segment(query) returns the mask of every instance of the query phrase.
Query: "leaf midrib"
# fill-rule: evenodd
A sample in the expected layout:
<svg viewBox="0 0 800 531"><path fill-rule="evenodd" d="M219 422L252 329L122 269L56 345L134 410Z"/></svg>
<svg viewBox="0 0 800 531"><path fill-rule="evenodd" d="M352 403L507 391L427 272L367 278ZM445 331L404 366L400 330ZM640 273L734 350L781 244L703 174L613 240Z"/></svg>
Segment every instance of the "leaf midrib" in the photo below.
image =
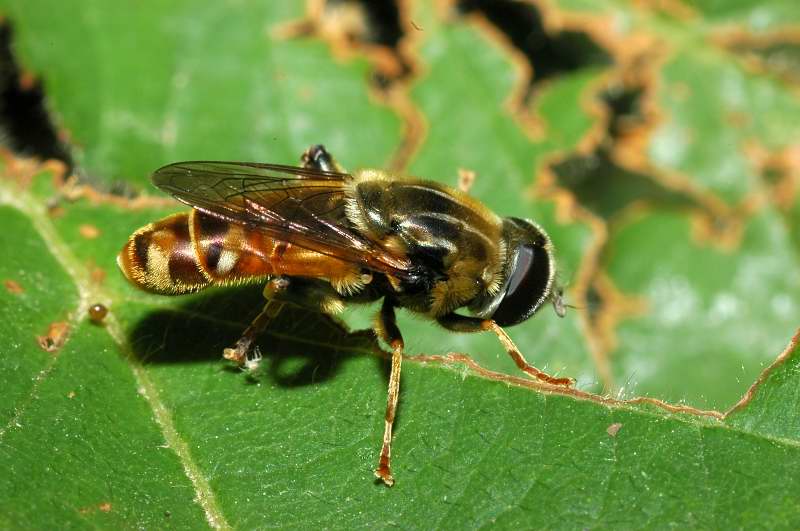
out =
<svg viewBox="0 0 800 531"><path fill-rule="evenodd" d="M138 386L144 391L143 395L151 410L168 447L174 451L186 474L194 487L197 501L202 508L210 526L219 529L231 529L219 505L207 479L192 458L188 446L176 429L168 410L160 399L157 388L124 339L125 335L117 319L110 313L104 320L104 328L111 338L117 345L131 371ZM0 188L0 203L13 207L30 219L33 226L55 258L74 283L78 291L79 303L71 318L70 329L74 330L75 326L87 313L91 301L106 301L113 300L112 295L90 281L89 273L80 263L50 222L44 207L37 203L33 197L25 191L11 190L7 182L3 182ZM56 356L49 367L50 371L44 374L37 382L42 383L60 358Z"/></svg>

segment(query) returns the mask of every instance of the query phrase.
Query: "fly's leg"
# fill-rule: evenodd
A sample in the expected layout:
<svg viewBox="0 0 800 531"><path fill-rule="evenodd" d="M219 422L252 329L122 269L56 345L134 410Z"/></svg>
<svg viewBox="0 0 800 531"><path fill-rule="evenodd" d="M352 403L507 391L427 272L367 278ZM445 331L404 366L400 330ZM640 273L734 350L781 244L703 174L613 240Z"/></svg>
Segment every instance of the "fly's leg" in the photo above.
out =
<svg viewBox="0 0 800 531"><path fill-rule="evenodd" d="M320 171L344 173L344 169L338 164L331 154L327 151L323 145L318 144L310 147L305 151L301 157L301 161L304 168L319 170Z"/></svg>
<svg viewBox="0 0 800 531"><path fill-rule="evenodd" d="M493 321L489 320L487 325L498 337L507 352L521 370L539 380L554 385L569 387L575 383L574 379L566 377L564 378L558 378L551 376L528 363L523 354L519 350L503 328L498 325Z"/></svg>
<svg viewBox="0 0 800 531"><path fill-rule="evenodd" d="M391 369L388 389L387 406L385 416L385 426L378 467L374 474L388 486L393 486L394 482L390 467L391 453L392 432L399 395L402 354L404 345L400 330L397 326L393 303L385 298L381 310L377 317L376 329L381 338L392 348Z"/></svg>
<svg viewBox="0 0 800 531"><path fill-rule="evenodd" d="M245 330L242 335L232 348L226 348L223 352L223 358L232 361L241 367L246 366L249 360L251 348L254 342L273 318L277 316L283 308L284 303L276 299L280 293L287 290L290 281L284 277L276 277L269 280L264 289L264 295L267 299L265 306L259 314Z"/></svg>
<svg viewBox="0 0 800 531"><path fill-rule="evenodd" d="M550 384L570 387L575 381L570 378L558 378L551 376L528 363L524 356L504 330L492 320L459 315L455 313L451 313L437 319L438 323L447 329L458 332L481 332L490 330L495 333L506 351L514 361L518 368L527 374L539 380Z"/></svg>
<svg viewBox="0 0 800 531"><path fill-rule="evenodd" d="M287 304L321 312L335 319L334 314L339 313L344 309L344 304L336 291L327 282L292 278L282 276L269 279L264 289L264 295L267 301L261 313L257 316L232 348L226 348L223 353L223 357L234 362L240 366L247 366L251 358L250 352L253 344L272 319L276 317Z"/></svg>

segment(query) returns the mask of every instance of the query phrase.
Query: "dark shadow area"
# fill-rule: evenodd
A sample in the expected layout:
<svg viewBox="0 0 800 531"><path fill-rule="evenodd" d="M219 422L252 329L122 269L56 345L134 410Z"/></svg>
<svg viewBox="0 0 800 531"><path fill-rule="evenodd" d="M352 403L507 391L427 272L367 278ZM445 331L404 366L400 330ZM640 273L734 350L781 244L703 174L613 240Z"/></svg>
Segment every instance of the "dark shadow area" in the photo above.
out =
<svg viewBox="0 0 800 531"><path fill-rule="evenodd" d="M260 285L234 288L216 289L191 299L174 309L154 310L134 326L128 337L135 355L145 364L167 364L215 361L235 372L241 370L222 358L223 349L233 345L253 318L259 313L264 304ZM377 345L372 331L348 332L340 325L322 314L287 307L272 321L256 343L263 357L259 368L253 375L254 380L271 382L284 387L299 387L324 381L335 376L347 360L356 356L371 356ZM373 356L383 372L388 362L378 356Z"/></svg>
<svg viewBox="0 0 800 531"><path fill-rule="evenodd" d="M7 20L0 24L0 133L0 143L8 146L11 150L24 156L46 159L57 159L67 164L69 173L72 169L72 161L67 145L59 140L56 129L46 109L43 84L31 74L23 71L16 59L13 49L13 30Z"/></svg>
<svg viewBox="0 0 800 531"><path fill-rule="evenodd" d="M330 0L331 5L352 3L359 4L366 16L368 27L367 41L372 44L386 46L392 48L397 48L404 35L400 20L399 9L396 0Z"/></svg>
<svg viewBox="0 0 800 531"><path fill-rule="evenodd" d="M639 203L666 208L679 208L705 210L704 206L688 195L668 188L645 174L630 170L616 164L604 149L600 148L590 155L574 155L551 165L551 169L557 178L558 184L573 193L581 205L605 220L611 221L626 208L635 203Z"/></svg>
<svg viewBox="0 0 800 531"><path fill-rule="evenodd" d="M608 65L613 62L609 53L600 46L585 32L570 30L555 32L548 32L544 25L541 13L532 3L509 0L462 0L456 4L458 11L463 14L480 13L493 25L508 37L514 47L524 55L532 68L533 76L530 82L530 93L535 92L537 85L547 80L569 72L595 65Z"/></svg>
<svg viewBox="0 0 800 531"><path fill-rule="evenodd" d="M634 129L645 124L646 119L642 111L641 100L644 94L644 88L639 86L631 86L627 87L620 84L609 87L598 96L609 111L609 117L606 129L607 134L604 143L608 147Z"/></svg>
<svg viewBox="0 0 800 531"><path fill-rule="evenodd" d="M605 302L597 288L596 284L593 282L588 285L585 297L587 320L594 326L596 325L605 307Z"/></svg>

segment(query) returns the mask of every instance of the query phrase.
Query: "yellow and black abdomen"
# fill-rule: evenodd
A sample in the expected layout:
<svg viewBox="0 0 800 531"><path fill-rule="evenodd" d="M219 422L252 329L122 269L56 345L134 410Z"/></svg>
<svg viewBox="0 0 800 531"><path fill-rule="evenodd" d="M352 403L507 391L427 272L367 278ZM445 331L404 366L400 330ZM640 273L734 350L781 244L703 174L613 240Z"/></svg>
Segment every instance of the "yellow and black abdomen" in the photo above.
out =
<svg viewBox="0 0 800 531"><path fill-rule="evenodd" d="M132 235L117 257L118 265L127 278L138 287L149 292L177 295L197 291L211 285L223 285L258 281L274 275L287 275L329 279L335 281L359 275L359 269L353 265L272 237L264 232L228 222L196 210L175 214L141 228Z"/></svg>
<svg viewBox="0 0 800 531"><path fill-rule="evenodd" d="M117 257L117 263L128 280L143 290L163 294L180 294L199 290L209 285L211 281L204 273L191 236L190 225L191 211L172 215L143 227L136 231L129 239Z"/></svg>

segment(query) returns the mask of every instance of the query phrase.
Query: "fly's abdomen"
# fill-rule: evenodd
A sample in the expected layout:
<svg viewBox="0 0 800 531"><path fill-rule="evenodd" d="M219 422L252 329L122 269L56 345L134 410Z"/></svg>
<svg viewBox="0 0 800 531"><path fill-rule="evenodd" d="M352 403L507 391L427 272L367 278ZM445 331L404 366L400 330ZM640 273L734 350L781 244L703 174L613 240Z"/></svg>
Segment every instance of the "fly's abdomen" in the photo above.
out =
<svg viewBox="0 0 800 531"><path fill-rule="evenodd" d="M194 209L190 214L190 230L200 270L209 281L215 284L224 284L260 280L271 275L280 274L281 257L281 247L286 248L288 244L280 242L260 231L249 229L242 225L227 222Z"/></svg>
<svg viewBox="0 0 800 531"><path fill-rule="evenodd" d="M199 290L211 285L221 285L259 281L273 275L286 275L328 279L336 283L359 276L359 267L275 238L262 231L222 220L196 210L185 213L175 214L141 228L133 234L118 256L118 264L127 278L143 290L163 294L181 294Z"/></svg>
<svg viewBox="0 0 800 531"><path fill-rule="evenodd" d="M190 213L178 213L142 227L133 234L123 248L117 258L118 265L130 282L147 291L163 294L180 294L199 290L209 285L212 281L204 274L191 237L190 228Z"/></svg>

